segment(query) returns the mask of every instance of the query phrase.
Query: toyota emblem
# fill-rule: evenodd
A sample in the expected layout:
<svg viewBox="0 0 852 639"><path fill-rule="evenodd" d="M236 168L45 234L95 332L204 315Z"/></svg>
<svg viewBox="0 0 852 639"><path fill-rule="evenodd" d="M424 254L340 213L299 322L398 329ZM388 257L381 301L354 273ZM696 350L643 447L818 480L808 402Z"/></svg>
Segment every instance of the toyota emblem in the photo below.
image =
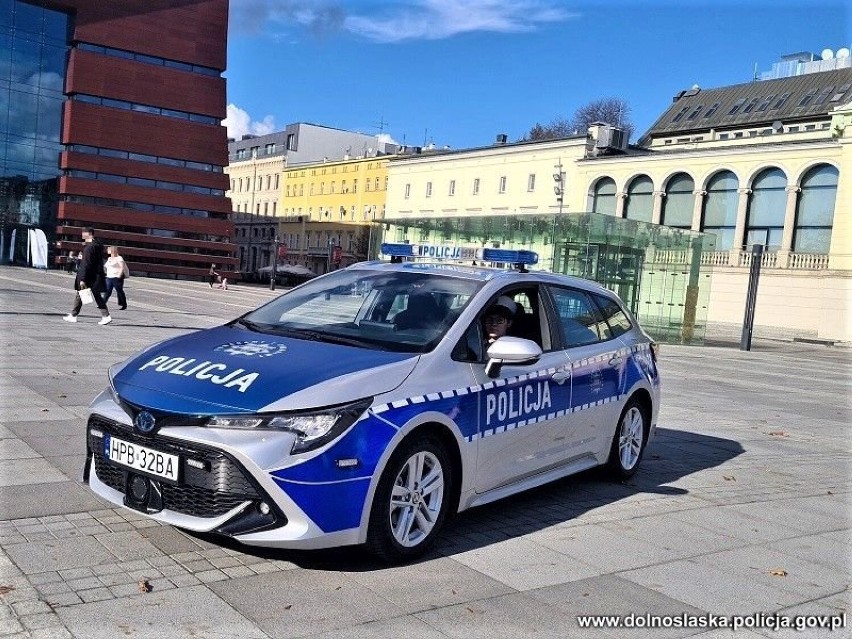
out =
<svg viewBox="0 0 852 639"><path fill-rule="evenodd" d="M147 434L152 432L154 430L156 423L156 418L150 412L144 411L140 411L136 416L134 420L134 426L138 432Z"/></svg>

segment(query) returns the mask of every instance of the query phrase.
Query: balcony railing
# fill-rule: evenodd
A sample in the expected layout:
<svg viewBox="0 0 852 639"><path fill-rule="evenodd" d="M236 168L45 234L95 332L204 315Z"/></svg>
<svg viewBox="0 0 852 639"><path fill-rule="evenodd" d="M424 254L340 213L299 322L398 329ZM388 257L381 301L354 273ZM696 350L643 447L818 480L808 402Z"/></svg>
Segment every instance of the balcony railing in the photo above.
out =
<svg viewBox="0 0 852 639"><path fill-rule="evenodd" d="M761 268L778 269L807 270L821 270L829 268L829 256L825 254L813 254L777 251L762 253ZM750 267L752 259L752 251L706 251L701 253L701 265L713 267ZM651 261L662 264L687 264L691 256L691 251L674 249L676 250L658 250L654 252Z"/></svg>

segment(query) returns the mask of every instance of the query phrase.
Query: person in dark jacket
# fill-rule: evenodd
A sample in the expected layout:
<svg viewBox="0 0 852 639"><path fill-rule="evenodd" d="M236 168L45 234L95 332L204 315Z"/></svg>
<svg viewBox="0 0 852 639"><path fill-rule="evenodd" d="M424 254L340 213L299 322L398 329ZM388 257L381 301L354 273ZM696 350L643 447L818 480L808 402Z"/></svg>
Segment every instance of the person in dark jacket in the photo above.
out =
<svg viewBox="0 0 852 639"><path fill-rule="evenodd" d="M70 314L63 316L64 321L75 322L83 304L80 294L80 289L90 289L95 303L100 310L102 317L98 324L105 325L112 321L106 304L102 298L102 294L105 290L104 246L95 240L93 228L87 227L82 230L82 238L85 244L75 280L75 299L73 308Z"/></svg>

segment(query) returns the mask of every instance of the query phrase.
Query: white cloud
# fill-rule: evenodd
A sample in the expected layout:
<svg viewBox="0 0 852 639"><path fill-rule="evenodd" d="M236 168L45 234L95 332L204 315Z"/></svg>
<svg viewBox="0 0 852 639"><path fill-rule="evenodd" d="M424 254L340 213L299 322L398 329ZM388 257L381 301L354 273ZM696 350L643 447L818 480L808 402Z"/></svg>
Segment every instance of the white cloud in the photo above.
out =
<svg viewBox="0 0 852 639"><path fill-rule="evenodd" d="M545 24L565 21L579 16L561 7L556 0L403 0L375 5L376 13L355 13L344 8L345 3L331 0L232 0L230 23L235 32L256 33L273 24L295 24L308 28L317 35L341 29L370 40L388 43L410 40L438 40L469 32L490 32L507 33L530 32Z"/></svg>
<svg viewBox="0 0 852 639"><path fill-rule="evenodd" d="M228 104L227 109L227 115L226 119L222 121L222 125L227 127L227 137L239 140L244 134L265 135L276 131L276 127L273 115L266 115L261 121L252 121L251 117L248 112L240 108L234 104Z"/></svg>
<svg viewBox="0 0 852 639"><path fill-rule="evenodd" d="M397 7L394 11L383 16L350 15L345 18L344 27L350 31L377 42L395 42L420 39L438 40L469 32L488 32L513 33L534 31L543 24L565 21L577 15L555 6L551 0L517 0L513 2L502 0L417 0Z"/></svg>

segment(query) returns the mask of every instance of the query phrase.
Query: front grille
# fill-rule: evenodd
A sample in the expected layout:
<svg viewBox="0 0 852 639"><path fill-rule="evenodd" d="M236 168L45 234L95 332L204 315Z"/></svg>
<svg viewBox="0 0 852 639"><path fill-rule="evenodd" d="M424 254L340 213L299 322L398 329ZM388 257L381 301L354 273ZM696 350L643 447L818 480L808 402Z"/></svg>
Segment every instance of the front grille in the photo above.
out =
<svg viewBox="0 0 852 639"><path fill-rule="evenodd" d="M260 495L254 484L236 461L224 452L194 444L179 443L161 438L141 437L125 426L97 415L92 415L89 421L89 449L94 451L95 471L100 481L120 492L125 492L127 470L106 460L102 453L104 439L91 435L91 428L136 444L179 456L181 460L180 480L178 484L161 481L163 508L198 517L216 517L224 514L245 501L260 499ZM204 462L205 469L196 468L185 463L187 458Z"/></svg>

